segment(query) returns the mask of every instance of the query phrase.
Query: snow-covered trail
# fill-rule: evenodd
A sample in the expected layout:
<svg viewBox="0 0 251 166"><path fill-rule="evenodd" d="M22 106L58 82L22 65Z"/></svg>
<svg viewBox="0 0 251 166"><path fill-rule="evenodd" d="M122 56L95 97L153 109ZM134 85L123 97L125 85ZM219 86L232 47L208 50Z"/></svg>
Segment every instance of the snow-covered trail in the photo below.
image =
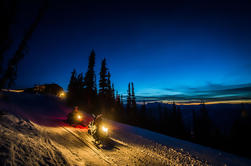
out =
<svg viewBox="0 0 251 166"><path fill-rule="evenodd" d="M176 161L176 158L169 159L145 149L120 142L114 141L115 143L112 149L106 149L98 148L93 144L92 139L87 133L82 131L84 129L80 129L63 126L56 126L51 127L39 125L11 114L6 113L6 114L0 116L1 120L0 127L1 131L0 142L1 151L0 156L1 165L75 165L184 165L189 163ZM199 160L196 165L201 165Z"/></svg>
<svg viewBox="0 0 251 166"><path fill-rule="evenodd" d="M71 132L72 132L83 140L90 145L90 148L98 150L98 152L102 154L109 160L112 165L169 165L207 165L207 163L199 160L195 159L187 154L186 155L176 151L176 150L159 145L158 150L156 149L155 145L152 141L147 143L151 143L147 145L143 138L134 142L137 138L135 134L132 139L129 137L130 141L126 141L126 139L121 139L121 135L117 133L117 138L113 131L111 141L112 139L112 144L110 147L102 149L103 148L97 148L93 143L93 138L86 133L81 131L83 129L70 128ZM110 126L112 126L111 123L115 123L110 121ZM115 131L120 133L124 131L122 131ZM129 135L129 133L126 134Z"/></svg>
<svg viewBox="0 0 251 166"><path fill-rule="evenodd" d="M52 128L37 126L37 127L41 133L42 137L46 138L51 141L49 143L53 143L56 148L60 150L60 151L64 156L64 158L68 160L68 164L71 165L111 165L108 161L101 157L99 153L97 153L90 148L82 139L77 137L69 131L72 129L67 129L67 127L52 127Z"/></svg>
<svg viewBox="0 0 251 166"><path fill-rule="evenodd" d="M251 165L250 160L191 143L166 136L146 130L123 124L107 120L107 124L111 133L111 137L112 145L106 148L97 148L93 142L93 138L87 134L86 129L80 128L75 128L65 125L62 121L71 109L67 108L59 101L55 98L34 95L22 94L5 94L6 98L2 98L0 93L0 111L4 110L4 114L0 116L1 121L0 126L1 135L0 136L0 165L85 165L208 165Z"/></svg>

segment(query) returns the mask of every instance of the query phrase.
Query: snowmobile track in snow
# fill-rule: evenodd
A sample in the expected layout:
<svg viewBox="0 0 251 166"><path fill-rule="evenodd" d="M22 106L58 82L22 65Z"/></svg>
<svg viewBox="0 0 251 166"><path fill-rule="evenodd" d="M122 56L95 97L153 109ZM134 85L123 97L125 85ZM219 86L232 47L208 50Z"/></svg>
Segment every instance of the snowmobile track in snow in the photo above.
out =
<svg viewBox="0 0 251 166"><path fill-rule="evenodd" d="M141 153L143 152L141 151L136 149L132 149L132 147L130 145L115 139L111 138L109 139L113 140L111 141L118 142L124 146L126 146L128 151L130 152L130 155L129 156L131 160L136 160L140 162L140 165L148 165L152 163L146 162L149 160L144 160L145 158L149 158L153 159L151 161L157 158L161 159L161 160L166 162L167 163L169 162L168 159L160 155L155 153L151 155L145 153ZM114 147L115 150L116 148L116 153L118 153L122 155L129 155L122 152L121 152L119 148ZM102 151L103 151L103 149L94 145L93 144L94 148L95 148L95 147ZM142 156L142 154L144 154L144 158L138 156ZM90 138L90 137L92 137L87 134L86 136ZM163 164L161 165L165 165L167 164ZM114 161L113 163L115 164Z"/></svg>
<svg viewBox="0 0 251 166"><path fill-rule="evenodd" d="M72 135L87 146L96 154L107 163L110 165L117 165L115 166L119 165L117 164L113 161L106 155L102 152L104 150L101 148L99 148L92 143L87 140L83 137L81 137L69 129L65 127L61 126L63 129ZM140 160L141 164L145 163L144 162L144 160L140 159L138 156L139 151L138 153L135 154L130 153L130 157L136 159ZM121 154L124 155L125 155L125 154L121 152L117 149L117 151L116 152ZM128 151L134 151L129 147ZM147 165L150 163L146 163L143 165ZM90 138L89 134L88 136L87 134L86 136ZM130 145L126 145L128 146ZM135 153L135 151L133 152ZM150 155L149 157L151 157Z"/></svg>
<svg viewBox="0 0 251 166"><path fill-rule="evenodd" d="M65 127L61 126L63 129L72 135L87 146L88 147L96 154L102 159L106 162L111 165L118 165L112 161L111 162L108 158L110 157L108 157L96 148L90 143L85 139L80 137L69 129L68 129Z"/></svg>

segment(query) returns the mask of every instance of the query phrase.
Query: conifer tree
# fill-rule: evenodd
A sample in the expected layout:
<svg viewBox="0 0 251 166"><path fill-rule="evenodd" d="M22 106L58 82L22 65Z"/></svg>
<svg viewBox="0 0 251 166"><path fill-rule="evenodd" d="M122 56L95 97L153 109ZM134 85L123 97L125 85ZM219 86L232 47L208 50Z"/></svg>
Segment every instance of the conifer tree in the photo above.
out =
<svg viewBox="0 0 251 166"><path fill-rule="evenodd" d="M73 72L72 70L70 81L68 87L68 92L71 92L74 87L74 85L76 81L77 80L76 75L77 74L75 69L73 69Z"/></svg>
<svg viewBox="0 0 251 166"><path fill-rule="evenodd" d="M128 85L128 89L127 94L128 92L127 97L127 110L129 111L131 107L131 94L130 81Z"/></svg>
<svg viewBox="0 0 251 166"><path fill-rule="evenodd" d="M96 77L96 73L94 76L94 93L97 94L97 88Z"/></svg>
<svg viewBox="0 0 251 166"><path fill-rule="evenodd" d="M106 66L106 61L105 57L102 61L100 74L99 87L99 100L103 110L110 110L114 111L115 107L116 107L115 96L115 91L113 83L111 86L111 75L107 67Z"/></svg>
<svg viewBox="0 0 251 166"><path fill-rule="evenodd" d="M118 91L116 91L116 96L115 94L116 98L116 102L119 106L120 104L120 94L119 96Z"/></svg>
<svg viewBox="0 0 251 166"><path fill-rule="evenodd" d="M82 91L79 91L83 94L79 96L81 101L80 104L84 106L87 111L91 113L95 112L97 108L95 108L96 98L97 98L96 87L96 77L94 69L95 63L95 54L94 50L92 50L89 57L88 68L83 79L83 87Z"/></svg>
<svg viewBox="0 0 251 166"><path fill-rule="evenodd" d="M88 69L85 75L84 80L84 88L87 89L88 92L95 92L96 85L95 80L96 78L94 69L95 63L95 54L94 50L92 50L90 55L89 58Z"/></svg>
<svg viewBox="0 0 251 166"><path fill-rule="evenodd" d="M114 102L116 98L114 97L116 96L115 93L114 83L112 83L112 86L111 93L112 94L111 97Z"/></svg>
<svg viewBox="0 0 251 166"><path fill-rule="evenodd" d="M110 81L111 75L109 71L108 70L107 77L107 84L109 93L110 93L112 89L111 84L111 79Z"/></svg>
<svg viewBox="0 0 251 166"><path fill-rule="evenodd" d="M25 33L13 55L8 62L8 63L7 67L5 71L1 71L3 70L2 65L4 59L4 54L10 47L12 43L9 34L12 22L11 22L14 17L16 13L16 2L15 2L11 5L14 5L11 11L8 11L4 14L0 14L4 16L5 17L1 19L1 23L5 23L4 24L0 26L4 28L0 31L1 36L0 43L0 69L2 76L1 74L0 83L0 88L6 87L6 85L9 89L11 86L15 84L15 79L16 81L17 75L18 63L22 60L27 53L28 50L27 45L28 42L31 38L38 25L42 18L47 8L47 3L46 1L40 9L39 8L38 14ZM2 8L2 4L1 3L1 8L5 13L6 8L4 7ZM14 12L12 14L8 12Z"/></svg>
<svg viewBox="0 0 251 166"><path fill-rule="evenodd" d="M120 98L121 104L123 109L123 95L121 95Z"/></svg>
<svg viewBox="0 0 251 166"><path fill-rule="evenodd" d="M71 74L70 83L69 81L68 87L67 100L70 105L71 105L75 104L73 102L75 99L76 90L77 78L77 73L75 69L74 69Z"/></svg>
<svg viewBox="0 0 251 166"><path fill-rule="evenodd" d="M134 85L132 81L131 83L131 92L132 90L131 95L131 100L132 108L135 112L136 110L136 99L134 89Z"/></svg>
<svg viewBox="0 0 251 166"><path fill-rule="evenodd" d="M114 86L115 85L111 84L111 75L109 71L107 73L107 95L106 93L107 97L108 98L109 98L111 104L114 100L114 90L113 92L114 88Z"/></svg>
<svg viewBox="0 0 251 166"><path fill-rule="evenodd" d="M124 110L124 106L123 99L123 95L120 95L120 111L125 111ZM123 113L124 113L125 112L123 112Z"/></svg>
<svg viewBox="0 0 251 166"><path fill-rule="evenodd" d="M106 61L105 57L102 61L101 66L100 76L99 85L99 95L103 97L105 97L106 93L107 95L108 87L108 83L107 74L108 68L106 66Z"/></svg>
<svg viewBox="0 0 251 166"><path fill-rule="evenodd" d="M83 80L83 73L80 73L77 78L77 86L78 92L82 92L83 90L84 83Z"/></svg>

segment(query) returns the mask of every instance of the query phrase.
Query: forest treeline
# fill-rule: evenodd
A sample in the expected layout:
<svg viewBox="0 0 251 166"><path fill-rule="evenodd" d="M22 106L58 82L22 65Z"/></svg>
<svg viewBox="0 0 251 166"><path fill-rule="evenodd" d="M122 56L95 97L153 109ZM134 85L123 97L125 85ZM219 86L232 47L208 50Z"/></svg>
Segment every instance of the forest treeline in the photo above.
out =
<svg viewBox="0 0 251 166"><path fill-rule="evenodd" d="M95 53L92 49L89 59L88 68L85 74L81 73L77 73L75 69L72 71L70 81L68 87L67 99L67 103L71 106L79 106L83 110L89 113L98 114L103 113L106 117L113 118L116 112L115 110L119 110L123 109L123 103L121 99L121 95L117 94L119 93L115 91L114 85L111 81L111 75L106 63L106 58L103 59L101 65L101 70L99 73L99 79L97 87L96 75L94 70L95 64Z"/></svg>
<svg viewBox="0 0 251 166"><path fill-rule="evenodd" d="M133 82L129 82L128 85L127 95L125 96L120 95L115 89L115 85L111 82L111 73L109 69L105 58L102 60L101 67L99 74L99 81L96 80L96 74L94 70L95 64L95 53L92 49L89 59L88 67L84 76L82 72L78 74L75 68L72 72L68 87L67 102L70 106L78 106L86 112L93 114L98 114L102 113L105 117L114 120L155 131L166 135L187 140L204 145L209 146L245 156L251 157L250 153L244 149L251 148L251 138L249 132L251 129L250 116L248 110L245 109L244 104L242 107L236 121L232 127L231 125L231 132L228 134L223 133L218 129L210 118L205 104L202 100L199 110L193 111L192 116L192 127L190 128L185 126L180 107L173 102L169 108L163 107L160 103L157 109L149 108L144 100L140 105L136 103L136 97Z"/></svg>

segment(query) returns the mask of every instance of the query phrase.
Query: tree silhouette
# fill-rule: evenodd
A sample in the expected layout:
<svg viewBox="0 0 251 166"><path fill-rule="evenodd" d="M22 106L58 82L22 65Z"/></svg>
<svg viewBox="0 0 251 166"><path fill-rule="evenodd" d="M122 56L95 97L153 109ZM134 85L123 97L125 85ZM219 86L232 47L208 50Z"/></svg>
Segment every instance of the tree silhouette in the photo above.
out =
<svg viewBox="0 0 251 166"><path fill-rule="evenodd" d="M68 85L68 95L73 92L73 91L75 87L75 85L77 81L77 75L76 77L77 73L75 69L73 69L73 72L72 70L70 81Z"/></svg>
<svg viewBox="0 0 251 166"><path fill-rule="evenodd" d="M82 93L84 85L83 78L83 73L81 72L77 77L77 86L78 92Z"/></svg>
<svg viewBox="0 0 251 166"><path fill-rule="evenodd" d="M94 69L95 63L95 53L93 49L90 54L88 64L88 68L83 79L83 88L81 98L81 105L83 105L88 112L93 113L96 111L95 108L95 102L97 99L97 92L96 81L96 77Z"/></svg>
<svg viewBox="0 0 251 166"><path fill-rule="evenodd" d="M107 95L109 90L108 79L110 76L110 74L108 78L108 68L106 66L106 60L105 57L102 61L101 66L100 76L99 85L99 96L103 98ZM109 82L110 84L110 79Z"/></svg>
<svg viewBox="0 0 251 166"><path fill-rule="evenodd" d="M80 104L82 88L83 86L83 77L82 73L77 76L77 73L75 69L74 69L71 75L70 81L68 85L68 89L67 98L68 104L72 106L75 106Z"/></svg>
<svg viewBox="0 0 251 166"><path fill-rule="evenodd" d="M106 61L105 57L102 61L101 66L100 76L99 85L99 102L101 106L101 110L103 110L103 113L109 113L106 111L110 110L113 112L115 112L116 105L115 102L115 92L114 85L111 85L111 79L110 81L111 75L107 67L106 66ZM110 117L112 113L110 113L109 115Z"/></svg>
<svg viewBox="0 0 251 166"><path fill-rule="evenodd" d="M111 93L112 88L111 85L111 79L110 81L111 75L109 71L108 70L107 77L107 84L109 93Z"/></svg>
<svg viewBox="0 0 251 166"><path fill-rule="evenodd" d="M41 8L40 9L37 16L34 21L30 26L27 32L25 33L23 38L18 46L18 47L14 54L9 61L8 64L7 68L3 74L1 79L0 80L0 88L7 86L9 88L13 85L17 77L17 66L20 61L25 55L27 51L27 43L30 39L31 38L33 33L37 27L47 7L47 0L45 4L44 2L44 6ZM3 54L6 49L6 46L3 46L3 48L0 53L1 53L0 59L0 63L2 63L3 59ZM4 41L1 41L1 45L6 40L8 40L8 36L3 37L5 38ZM10 28L8 24L6 27L6 28ZM8 34L8 30L4 30L7 32ZM9 42L7 41L6 41L7 43Z"/></svg>
<svg viewBox="0 0 251 166"><path fill-rule="evenodd" d="M2 0L1 2L0 9L0 14L1 24L0 29L1 27L0 34L0 71L0 75L3 71L3 67L4 57L5 52L9 49L12 43L12 41L10 33L11 25L14 21L14 19L16 15L16 1L14 0L6 1Z"/></svg>
<svg viewBox="0 0 251 166"><path fill-rule="evenodd" d="M131 84L131 92L132 90L131 95L131 105L133 106L131 106L133 111L136 111L136 99L134 89L134 85L132 81Z"/></svg>
<svg viewBox="0 0 251 166"><path fill-rule="evenodd" d="M123 95L120 96L120 101L123 108Z"/></svg>
<svg viewBox="0 0 251 166"><path fill-rule="evenodd" d="M132 100L131 99L131 92L130 81L128 85L127 96L127 111L130 111L131 107Z"/></svg>
<svg viewBox="0 0 251 166"><path fill-rule="evenodd" d="M88 90L90 92L95 92L96 88L96 81L95 83L96 78L94 69L95 63L95 53L93 49L90 54L89 59L88 68L84 78L84 88Z"/></svg>
<svg viewBox="0 0 251 166"><path fill-rule="evenodd" d="M112 83L111 92L111 96L113 101L117 100L116 99L117 94L116 96L115 93L114 83Z"/></svg>

